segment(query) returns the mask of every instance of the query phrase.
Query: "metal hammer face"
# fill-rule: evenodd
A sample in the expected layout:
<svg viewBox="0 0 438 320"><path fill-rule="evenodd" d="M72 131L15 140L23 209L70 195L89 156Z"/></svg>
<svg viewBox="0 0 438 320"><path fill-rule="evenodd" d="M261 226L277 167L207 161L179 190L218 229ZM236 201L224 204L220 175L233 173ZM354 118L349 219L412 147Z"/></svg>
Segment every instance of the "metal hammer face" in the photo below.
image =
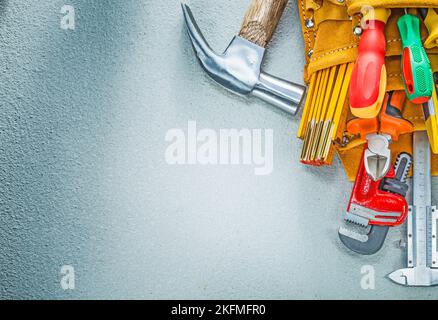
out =
<svg viewBox="0 0 438 320"><path fill-rule="evenodd" d="M240 34L234 37L223 54L216 54L210 47L203 36L188 5L182 4L182 8L187 29L195 52L202 67L212 79L227 89L239 95L246 96L255 96L291 114L295 115L304 100L305 87L284 80L262 72L261 65L266 51L265 47L268 43L275 29L288 0L254 0L246 15Z"/></svg>

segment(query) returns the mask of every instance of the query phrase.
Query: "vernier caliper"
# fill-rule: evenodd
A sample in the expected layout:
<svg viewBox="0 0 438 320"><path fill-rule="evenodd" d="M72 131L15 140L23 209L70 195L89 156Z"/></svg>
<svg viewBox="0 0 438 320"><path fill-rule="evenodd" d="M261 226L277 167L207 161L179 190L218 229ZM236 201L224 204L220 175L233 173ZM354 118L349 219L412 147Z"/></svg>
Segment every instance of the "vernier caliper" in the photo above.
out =
<svg viewBox="0 0 438 320"><path fill-rule="evenodd" d="M414 140L413 147L414 151L413 196L413 205L411 206L407 221L407 268L396 270L389 275L390 279L399 284L407 286L429 286L438 285L438 266L437 243L437 232L438 212L435 206L432 206L431 191L431 161L430 146L426 131L414 132Z"/></svg>

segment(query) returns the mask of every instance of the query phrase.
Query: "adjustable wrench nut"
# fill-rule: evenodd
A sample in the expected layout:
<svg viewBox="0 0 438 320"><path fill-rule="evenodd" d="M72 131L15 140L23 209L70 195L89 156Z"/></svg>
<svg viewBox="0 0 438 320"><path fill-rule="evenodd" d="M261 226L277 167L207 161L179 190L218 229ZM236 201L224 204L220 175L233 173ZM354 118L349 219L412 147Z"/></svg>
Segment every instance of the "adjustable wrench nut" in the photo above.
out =
<svg viewBox="0 0 438 320"><path fill-rule="evenodd" d="M396 179L388 178L384 178L382 181L380 188L384 191L389 192L400 195L400 196L405 197L406 197L409 187L407 184Z"/></svg>

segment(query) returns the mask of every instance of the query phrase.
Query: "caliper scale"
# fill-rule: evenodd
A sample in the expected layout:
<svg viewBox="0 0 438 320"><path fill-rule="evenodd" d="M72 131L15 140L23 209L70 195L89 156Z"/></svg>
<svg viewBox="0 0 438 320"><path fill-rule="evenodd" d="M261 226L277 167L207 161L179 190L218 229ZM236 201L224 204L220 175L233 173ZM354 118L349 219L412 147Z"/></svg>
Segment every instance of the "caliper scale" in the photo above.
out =
<svg viewBox="0 0 438 320"><path fill-rule="evenodd" d="M413 204L409 209L409 213L407 221L407 268L396 270L389 275L390 279L399 284L407 286L429 286L438 285L437 232L438 213L435 206L432 206L431 179L431 160L430 147L426 131L414 132L414 142L413 146L414 152L413 195Z"/></svg>

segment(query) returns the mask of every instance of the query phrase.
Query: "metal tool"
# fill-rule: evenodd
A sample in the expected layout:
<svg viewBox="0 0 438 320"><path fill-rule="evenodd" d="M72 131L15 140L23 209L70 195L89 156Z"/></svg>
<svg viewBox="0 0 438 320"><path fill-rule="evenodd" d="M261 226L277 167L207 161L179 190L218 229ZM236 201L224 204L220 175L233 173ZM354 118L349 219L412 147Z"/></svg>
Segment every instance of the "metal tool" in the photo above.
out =
<svg viewBox="0 0 438 320"><path fill-rule="evenodd" d="M373 118L377 116L381 108L385 96L387 80L387 74L385 64L386 43L385 32L385 25L391 13L390 9L377 9L364 12L362 20L368 26L364 30L360 40L358 57L355 64L351 79L349 91L350 108L353 115L359 118Z"/></svg>
<svg viewBox="0 0 438 320"><path fill-rule="evenodd" d="M438 212L435 206L431 205L432 201L431 186L431 159L430 148L427 135L424 131L414 132L414 143L413 141L414 155L413 190L413 204L410 208L407 225L407 268L396 270L389 275L389 278L396 283L407 286L429 286L438 285L437 222L438 224Z"/></svg>
<svg viewBox="0 0 438 320"><path fill-rule="evenodd" d="M372 180L365 170L364 161L362 160L358 172L344 220L345 226L341 227L338 232L340 239L345 246L351 250L360 254L367 255L376 253L382 246L385 240L389 227L400 225L406 218L408 211L408 205L405 198L408 188L406 178L410 168L411 162L411 157L407 153L403 153L398 156L394 168L391 166L385 178L379 181Z"/></svg>
<svg viewBox="0 0 438 320"><path fill-rule="evenodd" d="M422 43L420 31L420 21L418 17L408 14L406 9L406 14L399 18L397 24L401 35L403 51L402 56L402 73L405 89L408 99L414 103L419 104L427 102L432 97L433 83L433 79L431 66L425 50Z"/></svg>
<svg viewBox="0 0 438 320"><path fill-rule="evenodd" d="M391 160L391 153L388 145L394 141L398 141L400 135L413 132L414 128L411 122L403 118L402 111L406 95L403 91L391 91L386 96L379 118L380 130L381 134L369 134L366 136L368 143L368 147L365 153L365 167L368 174L375 180L379 180L385 176L388 171Z"/></svg>
<svg viewBox="0 0 438 320"><path fill-rule="evenodd" d="M387 134L378 134L374 133L366 136L368 142L368 146L365 151L364 156L364 163L366 171L374 181L382 179L387 173L389 169L391 161L391 152L389 148L391 141L391 136Z"/></svg>
<svg viewBox="0 0 438 320"><path fill-rule="evenodd" d="M182 3L182 8L187 29L194 49L202 67L212 79L227 89L239 95L246 96L255 96L293 115L297 112L304 99L305 91L305 86L292 83L265 73L261 71L261 65L266 51L266 47L280 19L288 0L254 0L248 9L239 35L234 37L223 54L217 54L209 46L196 23L190 8Z"/></svg>
<svg viewBox="0 0 438 320"><path fill-rule="evenodd" d="M368 143L364 156L365 167L366 171L371 177L375 181L382 179L387 173L389 169L391 161L391 152L389 147L392 141L397 141L401 134L409 133L413 131L413 124L402 117L402 111L406 95L403 91L392 91L386 94L385 98L379 119L377 117L371 118L357 118L350 120L347 124L347 128L348 132L354 135L359 135L362 139L366 139Z"/></svg>

